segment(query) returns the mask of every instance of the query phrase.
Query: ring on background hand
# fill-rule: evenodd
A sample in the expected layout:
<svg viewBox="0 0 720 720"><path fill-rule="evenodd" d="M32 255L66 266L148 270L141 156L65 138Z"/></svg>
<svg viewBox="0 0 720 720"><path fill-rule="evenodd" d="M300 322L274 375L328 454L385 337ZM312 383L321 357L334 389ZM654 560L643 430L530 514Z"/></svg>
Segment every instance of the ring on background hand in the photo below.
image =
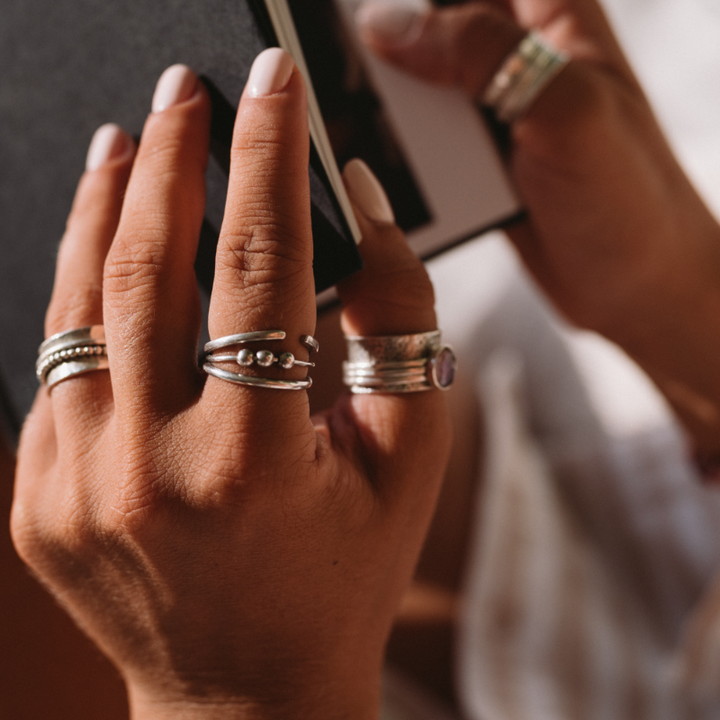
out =
<svg viewBox="0 0 720 720"><path fill-rule="evenodd" d="M241 346L247 343L282 340L286 338L286 332L279 330L256 331L225 336L205 344L204 353L203 370L208 374L220 379L236 384L272 389L289 390L300 390L309 388L312 384L311 378L300 380L288 380L264 378L231 371L218 367L218 363L234 362L242 368L254 366L265 368L276 366L284 370L288 370L295 366L314 367L314 362L299 360L290 352L277 353L263 348L255 351L242 347L235 353L217 353L217 351L236 346ZM301 335L300 341L310 353L319 351L319 343L311 335Z"/></svg>
<svg viewBox="0 0 720 720"><path fill-rule="evenodd" d="M500 121L510 123L525 113L541 92L569 61L569 55L555 49L532 31L520 42L518 46L505 60L490 82L482 96L482 104L492 108Z"/></svg>
<svg viewBox="0 0 720 720"><path fill-rule="evenodd" d="M448 390L455 377L457 362L451 347L442 343L440 330L423 333L394 336L346 336L348 360L343 363L343 380L353 394L420 392L435 389Z"/></svg>
<svg viewBox="0 0 720 720"><path fill-rule="evenodd" d="M58 383L69 378L92 371L109 369L104 326L96 325L71 330L58 333L45 340L38 349L38 358L36 362L36 376L39 382L51 388Z"/></svg>

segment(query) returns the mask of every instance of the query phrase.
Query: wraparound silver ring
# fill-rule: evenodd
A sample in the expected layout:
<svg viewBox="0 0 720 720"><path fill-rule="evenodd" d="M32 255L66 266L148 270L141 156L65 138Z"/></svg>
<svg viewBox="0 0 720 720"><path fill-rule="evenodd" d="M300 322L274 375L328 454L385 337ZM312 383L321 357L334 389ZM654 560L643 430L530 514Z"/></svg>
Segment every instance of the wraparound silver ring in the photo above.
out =
<svg viewBox="0 0 720 720"><path fill-rule="evenodd" d="M243 346L249 343L266 342L284 340L287 336L286 332L281 330L269 330L267 331L254 331L224 336L206 343L204 347L205 355L202 368L208 375L236 384L270 389L291 390L303 390L311 387L312 381L309 377L302 380L289 380L269 378L230 371L224 368L218 367L218 363L236 363L241 369L256 365L260 370L275 366L283 370L289 370L295 366L314 367L314 362L296 359L292 353L285 351L273 351L262 349L253 351ZM310 354L319 350L319 343L311 335L302 335L299 342L308 349ZM226 350L236 346L241 346L237 352Z"/></svg>

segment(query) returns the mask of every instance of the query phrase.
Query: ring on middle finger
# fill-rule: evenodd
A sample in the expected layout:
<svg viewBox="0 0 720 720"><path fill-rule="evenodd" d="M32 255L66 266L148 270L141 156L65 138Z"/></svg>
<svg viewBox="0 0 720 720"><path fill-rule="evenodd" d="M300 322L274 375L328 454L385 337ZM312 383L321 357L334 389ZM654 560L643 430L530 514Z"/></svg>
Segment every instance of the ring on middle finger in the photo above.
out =
<svg viewBox="0 0 720 720"><path fill-rule="evenodd" d="M242 333L226 336L206 343L204 350L203 370L208 374L231 383L273 389L298 390L307 389L313 384L310 377L303 380L290 380L266 378L227 370L218 365L225 363L234 363L243 369L255 366L259 368L270 368L274 366L287 371L295 366L304 367L314 367L316 363L297 359L292 352L285 351L279 352L264 348L256 350L245 346L249 343L266 342L286 339L286 332L279 330ZM302 335L300 341L311 353L319 350L319 343L311 335ZM235 353L228 350L234 347L240 347Z"/></svg>

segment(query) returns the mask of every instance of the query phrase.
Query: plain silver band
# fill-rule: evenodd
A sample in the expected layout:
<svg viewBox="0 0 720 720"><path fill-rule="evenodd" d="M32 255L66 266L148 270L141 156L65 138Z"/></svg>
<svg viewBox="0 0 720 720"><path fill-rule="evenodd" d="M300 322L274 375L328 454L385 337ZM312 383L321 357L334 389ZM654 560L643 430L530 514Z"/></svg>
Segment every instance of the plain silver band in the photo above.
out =
<svg viewBox="0 0 720 720"><path fill-rule="evenodd" d="M38 355L41 357L50 352L54 352L80 345L101 344L105 345L105 330L103 325L94 325L57 333L46 339L38 348Z"/></svg>
<svg viewBox="0 0 720 720"><path fill-rule="evenodd" d="M290 380L278 380L252 376L243 375L221 369L206 361L203 366L203 370L208 374L220 379L236 384L257 387L279 390L305 390L312 386L312 378L294 381Z"/></svg>
<svg viewBox="0 0 720 720"><path fill-rule="evenodd" d="M556 50L535 33L531 31L519 44L515 51L508 56L491 80L482 97L482 104L493 108L499 120L508 123L514 121L528 110L532 103L546 86L569 61L569 57L566 53Z"/></svg>
<svg viewBox="0 0 720 720"><path fill-rule="evenodd" d="M45 376L44 382L49 389L61 382L70 378L90 372L98 370L109 370L109 361L107 355L101 356L90 356L63 362L50 370Z"/></svg>
<svg viewBox="0 0 720 720"><path fill-rule="evenodd" d="M212 340L205 344L204 349L205 354L209 354L218 349L249 342L253 342L267 340L280 340L285 339L286 335L285 331L255 331L253 332L241 333L222 337L215 340Z"/></svg>
<svg viewBox="0 0 720 720"><path fill-rule="evenodd" d="M286 338L287 334L281 330L272 330L270 331L256 331L231 335L212 340L205 344L204 349L204 353L208 355L216 350L235 345L266 340L281 340ZM300 342L311 352L319 352L319 343L315 338L309 335L301 335Z"/></svg>

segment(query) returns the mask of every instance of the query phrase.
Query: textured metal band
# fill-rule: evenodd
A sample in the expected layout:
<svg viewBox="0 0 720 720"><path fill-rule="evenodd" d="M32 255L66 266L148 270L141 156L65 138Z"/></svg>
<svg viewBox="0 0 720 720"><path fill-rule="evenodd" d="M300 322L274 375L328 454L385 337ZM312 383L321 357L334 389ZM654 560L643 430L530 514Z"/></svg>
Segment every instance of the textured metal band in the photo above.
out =
<svg viewBox="0 0 720 720"><path fill-rule="evenodd" d="M62 381L79 375L98 370L109 370L109 363L107 355L86 357L65 361L50 370L45 376L44 383L50 388Z"/></svg>
<svg viewBox="0 0 720 720"><path fill-rule="evenodd" d="M423 360L430 356L441 347L441 334L439 330L423 333L392 336L346 336L348 362L376 366L384 363Z"/></svg>
<svg viewBox="0 0 720 720"><path fill-rule="evenodd" d="M244 375L224 370L206 362L203 366L203 370L208 374L220 379L236 384L278 390L301 390L308 389L312 384L312 378L294 381L290 380L280 380Z"/></svg>
<svg viewBox="0 0 720 720"><path fill-rule="evenodd" d="M346 337L349 360L343 363L343 380L353 393L361 394L380 393L403 393L427 391L436 388L447 390L454 379L456 360L450 347L442 344L440 330L425 333L395 336Z"/></svg>
<svg viewBox="0 0 720 720"><path fill-rule="evenodd" d="M511 122L525 113L539 94L569 61L569 55L553 48L535 33L531 31L519 44L516 50L508 56L491 80L482 97L482 103L494 109L498 119L504 122Z"/></svg>

